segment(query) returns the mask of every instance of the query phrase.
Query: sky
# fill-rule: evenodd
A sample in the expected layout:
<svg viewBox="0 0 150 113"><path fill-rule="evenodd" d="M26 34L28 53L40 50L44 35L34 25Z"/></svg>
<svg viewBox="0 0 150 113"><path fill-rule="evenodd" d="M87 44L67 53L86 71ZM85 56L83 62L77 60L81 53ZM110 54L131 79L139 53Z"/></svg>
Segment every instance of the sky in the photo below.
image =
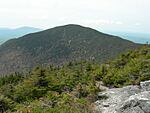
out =
<svg viewBox="0 0 150 113"><path fill-rule="evenodd" d="M4 27L15 28L25 26L30 26L45 29L67 24L79 24L85 26L91 27L103 31L123 31L134 32L149 33L150 25L150 0L0 0L0 27Z"/></svg>

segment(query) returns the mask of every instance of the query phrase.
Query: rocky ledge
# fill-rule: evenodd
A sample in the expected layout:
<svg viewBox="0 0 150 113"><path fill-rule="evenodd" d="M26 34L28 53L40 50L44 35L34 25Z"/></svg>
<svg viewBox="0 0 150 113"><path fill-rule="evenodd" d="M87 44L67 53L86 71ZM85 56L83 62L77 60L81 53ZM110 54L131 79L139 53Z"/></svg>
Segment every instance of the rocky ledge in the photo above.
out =
<svg viewBox="0 0 150 113"><path fill-rule="evenodd" d="M96 110L101 112L104 113L150 113L150 81L144 81L146 82L141 82L139 86L129 86L121 88L106 89L106 90L101 92L98 94L99 98L100 99L95 102L96 106Z"/></svg>

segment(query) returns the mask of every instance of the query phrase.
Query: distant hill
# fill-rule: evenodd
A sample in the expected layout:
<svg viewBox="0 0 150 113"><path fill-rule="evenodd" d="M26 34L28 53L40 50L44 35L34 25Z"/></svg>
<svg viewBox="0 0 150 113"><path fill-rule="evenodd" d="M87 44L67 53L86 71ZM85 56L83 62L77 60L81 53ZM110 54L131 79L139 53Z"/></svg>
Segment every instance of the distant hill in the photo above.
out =
<svg viewBox="0 0 150 113"><path fill-rule="evenodd" d="M136 44L130 41L122 39L122 38L110 35L105 34L97 31L93 29L77 25L65 25L67 26L62 26L35 33L32 33L16 39L12 39L8 41L0 46L0 74L9 73L16 71L24 71L32 68L38 65L58 64L62 64L66 62L85 59L88 60L93 60L99 63L103 63L109 59L113 58L119 54L127 50L136 48L137 47L141 45L137 44Z"/></svg>
<svg viewBox="0 0 150 113"><path fill-rule="evenodd" d="M41 31L41 29L30 27L22 27L20 28L13 29L5 28L0 28L0 44L1 44L10 39L20 37L27 34L39 31Z"/></svg>
<svg viewBox="0 0 150 113"><path fill-rule="evenodd" d="M146 33L140 33L126 32L107 32L113 35L119 36L125 39L132 41L136 43L147 44L145 43L150 43L150 34Z"/></svg>

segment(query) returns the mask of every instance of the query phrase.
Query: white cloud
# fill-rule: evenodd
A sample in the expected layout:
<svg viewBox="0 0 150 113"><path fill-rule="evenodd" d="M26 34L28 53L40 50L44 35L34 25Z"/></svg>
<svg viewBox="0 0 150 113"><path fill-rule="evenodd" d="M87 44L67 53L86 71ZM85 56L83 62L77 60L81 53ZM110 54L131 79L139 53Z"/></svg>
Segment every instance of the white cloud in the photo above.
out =
<svg viewBox="0 0 150 113"><path fill-rule="evenodd" d="M0 0L0 16L1 14L0 26L5 27L14 27L26 25L26 24L31 26L48 28L49 27L59 25L59 24L74 23L85 25L93 26L97 26L102 25L100 26L104 28L109 26L109 29L125 29L129 30L129 29L146 30L150 29L150 18L149 13L150 7L149 9L150 1L148 0ZM139 29L137 29L137 26L141 26L139 25L145 26L145 29L143 27Z"/></svg>
<svg viewBox="0 0 150 113"><path fill-rule="evenodd" d="M61 17L57 20L64 22L62 21L66 21L69 17L65 16L63 17Z"/></svg>
<svg viewBox="0 0 150 113"><path fill-rule="evenodd" d="M98 19L94 20L86 19L88 20L83 20L82 19L83 23L88 24L98 24L96 25L103 24L112 24L113 22L113 21L102 19Z"/></svg>
<svg viewBox="0 0 150 113"><path fill-rule="evenodd" d="M139 23L135 23L136 26L141 26L143 24Z"/></svg>
<svg viewBox="0 0 150 113"><path fill-rule="evenodd" d="M123 22L122 21L118 21L105 19L100 19L90 20L86 19L88 20L83 20L82 19L83 23L87 24L91 24L92 26L92 24L97 25L123 25Z"/></svg>
<svg viewBox="0 0 150 113"><path fill-rule="evenodd" d="M119 21L114 22L118 25L123 25L123 22Z"/></svg>

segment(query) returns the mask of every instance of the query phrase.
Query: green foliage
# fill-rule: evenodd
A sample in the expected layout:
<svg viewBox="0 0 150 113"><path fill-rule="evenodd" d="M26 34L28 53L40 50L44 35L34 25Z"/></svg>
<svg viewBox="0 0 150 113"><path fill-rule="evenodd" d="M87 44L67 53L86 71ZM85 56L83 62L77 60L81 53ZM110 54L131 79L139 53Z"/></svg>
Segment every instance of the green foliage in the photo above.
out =
<svg viewBox="0 0 150 113"><path fill-rule="evenodd" d="M109 65L106 70L107 70L105 74L101 74L100 72L99 76L102 77L102 81L106 84L105 85L112 87L121 87L125 85L135 84L139 84L141 82L139 81L150 80L150 61L150 46L148 45L145 46L134 51L130 51L126 53L121 55L117 58L108 64L106 65ZM102 69L102 66L101 67Z"/></svg>
<svg viewBox="0 0 150 113"><path fill-rule="evenodd" d="M17 83L22 81L25 77L24 75L19 73L16 73L8 76L2 77L0 79L0 87L4 85L9 83L10 84L17 84Z"/></svg>
<svg viewBox="0 0 150 113"><path fill-rule="evenodd" d="M7 107L7 111L11 111L15 110L18 112L27 112L31 111L34 113L73 113L71 112L78 113L83 113L85 112L90 113L93 111L89 107L94 100L95 102L96 94L99 90L96 86L95 73L99 66L88 63L84 61L82 62L69 63L69 65L62 65L64 66L58 68L53 66L52 66L45 68L38 67L34 69L29 73L28 73L27 77L23 76L22 74L15 76L7 76L1 79L1 81L5 81L0 87L0 93L15 103L14 109ZM2 102L6 107L8 102L5 99L4 102L6 101L6 104ZM10 79L12 81L7 81ZM20 78L16 77L20 76Z"/></svg>
<svg viewBox="0 0 150 113"><path fill-rule="evenodd" d="M114 60L106 64L100 65L84 61L78 62L71 62L65 65L60 66L38 67L34 69L28 74L19 74L19 73L14 76L13 75L2 77L0 80L0 95L0 102L4 107L6 112L21 112L28 113L26 112L39 113L90 113L94 112L92 108L92 103L96 101L96 99L107 99L107 97L97 97L97 92L101 91L96 85L97 81L103 81L104 84L109 87L121 87L127 85L134 84L138 85L141 81L150 80L150 46L148 45L134 51L130 51L121 55Z"/></svg>
<svg viewBox="0 0 150 113"><path fill-rule="evenodd" d="M16 105L15 102L8 98L3 95L0 95L0 105L2 105L2 109L5 111L9 110L14 111L15 105Z"/></svg>

